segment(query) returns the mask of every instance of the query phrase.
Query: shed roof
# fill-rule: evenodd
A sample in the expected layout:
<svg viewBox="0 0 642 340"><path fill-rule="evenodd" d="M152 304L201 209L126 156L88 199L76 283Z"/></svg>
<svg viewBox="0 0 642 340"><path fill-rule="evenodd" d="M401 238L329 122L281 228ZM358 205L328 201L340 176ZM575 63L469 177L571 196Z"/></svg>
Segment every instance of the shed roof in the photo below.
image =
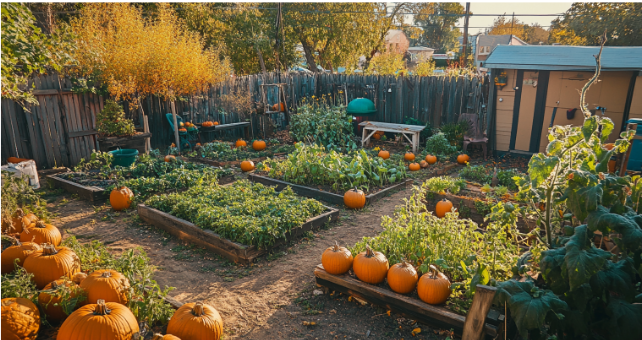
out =
<svg viewBox="0 0 642 340"><path fill-rule="evenodd" d="M595 46L562 46L540 45L499 45L490 54L482 66L488 68L524 69L543 70L585 70L590 71L595 69L595 60L594 55L598 54L600 48ZM631 47L604 47L602 54L602 70L618 71L635 70L642 70L642 46L635 46Z"/></svg>
<svg viewBox="0 0 642 340"><path fill-rule="evenodd" d="M408 51L414 52L427 51L434 51L434 49L422 46L415 46L414 47L410 47L409 46Z"/></svg>

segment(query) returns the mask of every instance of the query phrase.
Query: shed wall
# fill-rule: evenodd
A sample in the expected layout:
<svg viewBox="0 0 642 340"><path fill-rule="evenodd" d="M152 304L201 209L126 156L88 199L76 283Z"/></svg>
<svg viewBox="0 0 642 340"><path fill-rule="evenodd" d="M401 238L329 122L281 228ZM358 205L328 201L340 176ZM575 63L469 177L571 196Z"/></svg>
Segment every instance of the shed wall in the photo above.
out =
<svg viewBox="0 0 642 340"><path fill-rule="evenodd" d="M635 86L632 99L629 115L629 118L633 118L642 119L642 75L636 78Z"/></svg>

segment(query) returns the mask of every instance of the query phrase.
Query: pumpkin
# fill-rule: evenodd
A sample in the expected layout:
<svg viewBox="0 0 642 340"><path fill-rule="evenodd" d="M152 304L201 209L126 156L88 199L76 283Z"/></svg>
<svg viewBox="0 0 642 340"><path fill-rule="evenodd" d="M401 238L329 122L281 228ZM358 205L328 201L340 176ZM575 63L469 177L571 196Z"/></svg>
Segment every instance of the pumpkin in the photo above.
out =
<svg viewBox="0 0 642 340"><path fill-rule="evenodd" d="M80 260L76 254L70 249L66 247L55 247L50 244L44 244L42 248L31 253L24 261L24 269L29 273L35 274L33 279L38 289L41 289L51 282L64 276L70 278L76 273L80 271Z"/></svg>
<svg viewBox="0 0 642 340"><path fill-rule="evenodd" d="M37 338L40 325L40 316L38 308L35 304L28 299L19 297L17 298L5 298L1 300L1 336L2 340L33 340Z"/></svg>
<svg viewBox="0 0 642 340"><path fill-rule="evenodd" d="M253 162L249 160L248 160L241 162L240 166L243 172L246 172L251 171L255 169L255 166Z"/></svg>
<svg viewBox="0 0 642 340"><path fill-rule="evenodd" d="M32 223L38 220L37 216L33 213L25 214L22 209L18 208L12 217L11 223L3 227L1 231L11 233L21 233L24 229L24 228L28 226Z"/></svg>
<svg viewBox="0 0 642 340"><path fill-rule="evenodd" d="M398 293L403 294L407 294L413 291L417 285L418 277L417 271L415 269L412 265L405 261L403 261L394 265L388 270L387 276L387 280L388 284L392 290Z"/></svg>
<svg viewBox="0 0 642 340"><path fill-rule="evenodd" d="M365 193L361 190L355 189L351 189L344 194L344 203L348 208L355 209L359 209L364 207L366 203L366 197Z"/></svg>
<svg viewBox="0 0 642 340"><path fill-rule="evenodd" d="M283 102L275 104L272 107L272 111L278 111L280 112L285 111L285 107Z"/></svg>
<svg viewBox="0 0 642 340"><path fill-rule="evenodd" d="M118 211L129 208L131 205L133 196L134 196L133 192L129 188L122 186L113 190L110 194L110 204L114 210Z"/></svg>
<svg viewBox="0 0 642 340"><path fill-rule="evenodd" d="M240 139L238 139L235 144L236 147L247 146L247 144L244 140Z"/></svg>
<svg viewBox="0 0 642 340"><path fill-rule="evenodd" d="M219 122L218 121L214 121L213 124L215 126L219 125Z"/></svg>
<svg viewBox="0 0 642 340"><path fill-rule="evenodd" d="M427 168L429 166L428 162L425 161L425 160L421 160L419 164L420 164L421 168Z"/></svg>
<svg viewBox="0 0 642 340"><path fill-rule="evenodd" d="M253 149L256 151L261 151L265 149L266 147L266 142L261 140L255 140L252 145Z"/></svg>
<svg viewBox="0 0 642 340"><path fill-rule="evenodd" d="M169 334L163 335L159 333L155 333L152 339L153 340L181 340L181 339L173 335Z"/></svg>
<svg viewBox="0 0 642 340"><path fill-rule="evenodd" d="M48 283L38 295L38 304L43 307L49 321L50 320L59 321L65 319L67 316L63 310L62 306L59 305L63 297L59 291L62 285L69 287L71 291L67 298L73 299L80 295L81 292L79 288L75 283L61 279Z"/></svg>
<svg viewBox="0 0 642 340"><path fill-rule="evenodd" d="M73 276L71 279L73 282L79 285L86 279L88 275L86 273L82 272L79 272L74 275Z"/></svg>
<svg viewBox="0 0 642 340"><path fill-rule="evenodd" d="M381 135L380 135L377 133L376 132L373 136L373 137L375 140L379 140L381 139Z"/></svg>
<svg viewBox="0 0 642 340"><path fill-rule="evenodd" d="M4 250L1 255L1 271L2 275L13 272L16 268L14 266L16 258L19 265L23 265L25 260L28 255L35 251L40 249L40 247L37 243L27 242L22 243L19 241L14 245L9 247Z"/></svg>
<svg viewBox="0 0 642 340"><path fill-rule="evenodd" d="M94 335L89 338L96 339L123 340L129 340L140 331L137 320L131 311L125 306L117 303L98 300L96 304L90 304L82 307L72 313L61 326L58 331L57 340L86 340L88 335Z"/></svg>
<svg viewBox="0 0 642 340"><path fill-rule="evenodd" d="M425 161L429 163L427 164L433 164L437 162L437 157L433 155L428 155L425 157Z"/></svg>
<svg viewBox="0 0 642 340"><path fill-rule="evenodd" d="M129 288L129 282L127 278L117 271L109 269L98 270L88 275L86 279L83 280L80 286L87 294L87 303L93 304L102 299L108 302L115 302L125 305L128 301L126 292Z"/></svg>
<svg viewBox="0 0 642 340"><path fill-rule="evenodd" d="M338 275L346 273L352 267L353 261L353 257L351 253L348 249L344 247L340 247L335 240L335 245L328 248L323 252L322 257L322 264L326 272L334 275Z"/></svg>
<svg viewBox="0 0 642 340"><path fill-rule="evenodd" d="M19 163L26 161L30 160L29 159L13 157L9 157L7 160L8 163L18 164Z"/></svg>
<svg viewBox="0 0 642 340"><path fill-rule="evenodd" d="M172 155L167 155L164 157L164 161L167 162L172 162L176 161L176 157Z"/></svg>
<svg viewBox="0 0 642 340"><path fill-rule="evenodd" d="M436 204L435 213L437 217L441 218L445 217L446 213L448 213L452 211L453 206L452 202L446 199L443 199Z"/></svg>
<svg viewBox="0 0 642 340"><path fill-rule="evenodd" d="M451 284L447 277L443 273L439 272L434 265L430 265L430 272L422 275L417 284L417 291L421 300L429 304L435 305L445 303L451 292L450 288Z"/></svg>
<svg viewBox="0 0 642 340"><path fill-rule="evenodd" d="M185 128L181 128L180 127L179 132L187 132L187 129Z"/></svg>
<svg viewBox="0 0 642 340"><path fill-rule="evenodd" d="M404 156L404 159L407 161L412 161L416 158L415 157L414 153L410 152L406 152Z"/></svg>
<svg viewBox="0 0 642 340"><path fill-rule="evenodd" d="M386 277L389 267L388 259L380 252L373 251L367 244L366 246L366 251L360 253L354 258L353 265L353 270L358 279L366 283L377 284L381 283Z"/></svg>
<svg viewBox="0 0 642 340"><path fill-rule="evenodd" d="M57 246L61 243L62 239L61 233L55 226L51 225L39 220L36 222L31 224L23 230L20 236L20 242L33 242L38 244L42 244L47 243Z"/></svg>
<svg viewBox="0 0 642 340"><path fill-rule="evenodd" d="M195 303L187 303L180 307L173 315L169 321L166 332L182 339L197 340L218 340L222 336L223 330L223 321L216 309L209 305L199 302Z"/></svg>
<svg viewBox="0 0 642 340"><path fill-rule="evenodd" d="M409 164L409 170L412 171L417 171L421 169L421 166L417 163L413 163Z"/></svg>
<svg viewBox="0 0 642 340"><path fill-rule="evenodd" d="M457 160L458 163L461 164L467 164L469 162L470 158L469 156L465 154L460 154L462 155L458 155Z"/></svg>
<svg viewBox="0 0 642 340"><path fill-rule="evenodd" d="M209 121L204 121L206 122L203 122L202 126L205 127L212 127L214 125L213 122Z"/></svg>
<svg viewBox="0 0 642 340"><path fill-rule="evenodd" d="M379 150L378 156L383 159L384 159L384 160L389 158L390 156L390 155L389 151L381 150L380 152Z"/></svg>

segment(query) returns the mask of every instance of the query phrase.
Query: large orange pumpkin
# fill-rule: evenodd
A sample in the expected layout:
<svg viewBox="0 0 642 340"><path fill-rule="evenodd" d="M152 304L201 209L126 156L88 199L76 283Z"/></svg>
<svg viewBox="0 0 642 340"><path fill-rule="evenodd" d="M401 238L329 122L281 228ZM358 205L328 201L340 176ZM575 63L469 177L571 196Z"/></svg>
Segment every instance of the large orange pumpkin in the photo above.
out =
<svg viewBox="0 0 642 340"><path fill-rule="evenodd" d="M412 171L417 171L421 169L421 168L420 164L416 163L412 163L410 164L409 165L409 170Z"/></svg>
<svg viewBox="0 0 642 340"><path fill-rule="evenodd" d="M133 192L129 188L122 186L113 190L110 194L110 204L114 210L119 211L124 209L128 209L131 205L133 196L134 196Z"/></svg>
<svg viewBox="0 0 642 340"><path fill-rule="evenodd" d="M5 274L13 272L16 268L15 267L15 260L18 259L17 263L22 266L26 257L35 251L40 249L40 247L37 243L27 242L22 243L19 241L14 245L9 247L2 252L1 257L1 273Z"/></svg>
<svg viewBox="0 0 642 340"><path fill-rule="evenodd" d="M419 164L420 164L421 168L427 168L429 166L428 162L425 161L425 160L421 160Z"/></svg>
<svg viewBox="0 0 642 340"><path fill-rule="evenodd" d="M275 104L272 107L272 111L277 111L281 112L285 111L285 107L283 102Z"/></svg>
<svg viewBox="0 0 642 340"><path fill-rule="evenodd" d="M172 155L167 155L164 157L164 161L167 162L172 162L176 161L176 157Z"/></svg>
<svg viewBox="0 0 642 340"><path fill-rule="evenodd" d="M20 298L5 298L1 300L1 340L36 340L40 325L40 314L37 306L28 299L19 297Z"/></svg>
<svg viewBox="0 0 642 340"><path fill-rule="evenodd" d="M181 340L181 339L173 335L169 334L163 335L159 333L155 333L152 339L153 340Z"/></svg>
<svg viewBox="0 0 642 340"><path fill-rule="evenodd" d="M44 221L38 221L31 224L23 230L20 236L20 242L33 242L38 244L42 244L47 243L57 246L61 243L62 237L60 231L54 226L50 224L46 224Z"/></svg>
<svg viewBox="0 0 642 340"><path fill-rule="evenodd" d="M389 158L390 156L390 155L389 151L381 150L380 152L379 150L378 156L383 159L384 159L384 160Z"/></svg>
<svg viewBox="0 0 642 340"><path fill-rule="evenodd" d="M429 304L435 305L445 303L451 292L450 287L451 285L447 277L443 273L439 272L434 265L430 265L430 272L423 275L419 280L417 286L417 291L421 300Z"/></svg>
<svg viewBox="0 0 642 340"><path fill-rule="evenodd" d="M85 340L90 339L103 340L129 340L140 331L137 320L131 311L125 306L117 303L98 300L97 304L91 304L81 307L70 315L61 326L58 332L56 340Z"/></svg>
<svg viewBox="0 0 642 340"><path fill-rule="evenodd" d="M253 162L249 160L248 160L241 162L240 166L243 172L246 172L251 171L255 169L255 166Z"/></svg>
<svg viewBox="0 0 642 340"><path fill-rule="evenodd" d="M340 247L335 240L335 245L328 248L323 252L322 257L322 264L326 272L334 275L338 275L346 273L352 267L353 261L353 257L351 253L348 249L344 247Z"/></svg>
<svg viewBox="0 0 642 340"><path fill-rule="evenodd" d="M240 139L238 139L235 144L236 147L247 146L247 144L244 140Z"/></svg>
<svg viewBox="0 0 642 340"><path fill-rule="evenodd" d="M386 277L389 267L388 259L380 252L373 251L367 244L366 246L366 251L359 254L354 258L353 265L353 270L355 274L361 281L373 284L381 283Z"/></svg>
<svg viewBox="0 0 642 340"><path fill-rule="evenodd" d="M467 164L469 162L470 158L469 156L465 154L462 154L457 157L457 162L460 164Z"/></svg>
<svg viewBox="0 0 642 340"><path fill-rule="evenodd" d="M437 162L437 157L433 155L427 155L425 158L426 162L428 162L428 164L433 164Z"/></svg>
<svg viewBox="0 0 642 340"><path fill-rule="evenodd" d="M59 279L47 284L38 296L38 304L43 308L48 319L49 320L59 321L65 319L67 315L60 304L62 302L63 296L60 291L63 285L69 288L70 290L69 296L65 297L72 299L78 297L82 292L76 284L70 281Z"/></svg>
<svg viewBox="0 0 642 340"><path fill-rule="evenodd" d="M216 309L209 305L198 302L196 303L187 303L182 306L174 313L169 322L167 328L167 333L174 335L182 339L197 340L219 340L223 332L223 321Z"/></svg>
<svg viewBox="0 0 642 340"><path fill-rule="evenodd" d="M107 269L105 270L97 270L90 274L81 282L80 286L87 294L87 298L86 302L92 304L101 299L105 300L107 302L114 302L122 304L126 304L128 301L126 293L130 286L128 279L120 273L114 270Z"/></svg>
<svg viewBox="0 0 642 340"><path fill-rule="evenodd" d="M412 161L416 158L415 157L414 153L410 152L406 152L404 155L404 159L407 161Z"/></svg>
<svg viewBox="0 0 642 340"><path fill-rule="evenodd" d="M359 209L364 207L366 203L366 197L365 193L361 190L355 188L351 189L344 194L344 203L348 208L355 209Z"/></svg>
<svg viewBox="0 0 642 340"><path fill-rule="evenodd" d="M214 125L213 122L209 121L206 121L202 123L202 126L205 127L212 127Z"/></svg>
<svg viewBox="0 0 642 340"><path fill-rule="evenodd" d="M80 271L80 260L76 254L70 249L65 247L55 247L50 244L44 244L41 249L35 251L28 256L24 261L24 269L29 273L35 274L33 279L38 289L41 289L51 282L64 276L70 278L76 273Z"/></svg>
<svg viewBox="0 0 642 340"><path fill-rule="evenodd" d="M418 279L418 275L415 269L412 265L405 261L392 266L388 271L387 276L387 280L388 284L392 290L398 293L403 294L407 294L411 292L415 289Z"/></svg>
<svg viewBox="0 0 642 340"><path fill-rule="evenodd" d="M441 218L445 217L446 213L450 213L453 207L453 206L452 202L446 199L443 199L437 203L436 206L435 213L437 217Z"/></svg>
<svg viewBox="0 0 642 340"><path fill-rule="evenodd" d="M376 134L373 134L373 138L376 140L380 140L381 139L381 135L377 134L379 133L374 133Z"/></svg>
<svg viewBox="0 0 642 340"><path fill-rule="evenodd" d="M253 149L256 151L261 151L265 149L266 147L266 142L261 140L255 140L252 145Z"/></svg>
<svg viewBox="0 0 642 340"><path fill-rule="evenodd" d="M10 225L3 226L2 232L15 233L20 233L28 226L32 223L38 220L37 216L32 213L26 214L24 212L21 208L18 208L12 217L12 221Z"/></svg>
<svg viewBox="0 0 642 340"><path fill-rule="evenodd" d="M73 276L71 279L73 282L79 285L86 279L88 275L87 274L83 272L79 272L74 275Z"/></svg>

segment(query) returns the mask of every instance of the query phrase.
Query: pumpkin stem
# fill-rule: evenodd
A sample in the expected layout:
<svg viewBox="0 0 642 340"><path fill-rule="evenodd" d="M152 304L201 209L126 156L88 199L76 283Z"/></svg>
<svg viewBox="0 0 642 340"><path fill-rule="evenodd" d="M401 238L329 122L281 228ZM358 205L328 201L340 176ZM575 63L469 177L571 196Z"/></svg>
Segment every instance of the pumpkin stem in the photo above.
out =
<svg viewBox="0 0 642 340"><path fill-rule="evenodd" d="M95 309L94 311L94 315L107 315L111 313L111 311L106 305L105 300L101 299L99 299L98 301L97 299L97 304Z"/></svg>
<svg viewBox="0 0 642 340"><path fill-rule="evenodd" d="M335 245L333 247L333 251L337 252L338 250L339 252L340 247L337 241L335 241Z"/></svg>
<svg viewBox="0 0 642 340"><path fill-rule="evenodd" d="M161 340L165 337L163 335L159 333L155 333L153 336L152 340Z"/></svg>
<svg viewBox="0 0 642 340"><path fill-rule="evenodd" d="M46 243L42 245L43 249L43 255L54 255L58 253L58 252L53 244Z"/></svg>
<svg viewBox="0 0 642 340"><path fill-rule="evenodd" d="M111 277L111 272L107 271L106 271L102 273L101 276L102 277L107 278Z"/></svg>
<svg viewBox="0 0 642 340"><path fill-rule="evenodd" d="M21 208L17 208L15 212L16 218L23 218L25 216L24 212Z"/></svg>
<svg viewBox="0 0 642 340"><path fill-rule="evenodd" d="M372 257L374 256L374 252L373 251L369 246L369 245L366 244L366 257Z"/></svg>
<svg viewBox="0 0 642 340"><path fill-rule="evenodd" d="M203 304L202 302L196 302L192 310L193 315L199 317L204 314Z"/></svg>
<svg viewBox="0 0 642 340"><path fill-rule="evenodd" d="M438 270L435 266L431 264L429 267L430 270L432 274L432 279L437 279L439 271Z"/></svg>

